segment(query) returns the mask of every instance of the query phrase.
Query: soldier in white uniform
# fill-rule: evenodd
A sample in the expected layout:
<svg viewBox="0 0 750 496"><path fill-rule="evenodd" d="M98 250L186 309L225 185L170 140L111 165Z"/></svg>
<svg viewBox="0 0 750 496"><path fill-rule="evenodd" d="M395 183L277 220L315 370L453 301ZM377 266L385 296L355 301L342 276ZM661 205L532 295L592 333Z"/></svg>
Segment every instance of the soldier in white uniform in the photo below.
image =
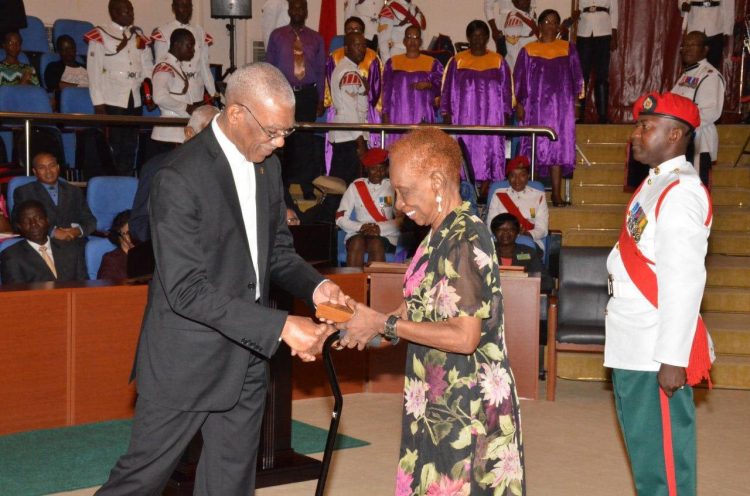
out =
<svg viewBox="0 0 750 496"><path fill-rule="evenodd" d="M288 0L267 0L263 5L261 11L261 18L264 46L268 48L268 45L271 33L278 28L290 24L290 18L288 12L289 7Z"/></svg>
<svg viewBox="0 0 750 496"><path fill-rule="evenodd" d="M510 213L518 219L520 226L520 235L525 235L530 237L541 251L544 252L544 239L548 233L549 212L544 192L527 186L530 176L530 164L528 158L524 156L518 156L508 162L506 166L506 176L509 183L508 187L496 189L489 203L486 223L489 228L492 221L499 213Z"/></svg>
<svg viewBox="0 0 750 496"><path fill-rule="evenodd" d="M336 225L347 233L345 239L347 250L347 267L363 267L366 253L369 261L385 261L386 251L394 251L398 240L399 230L398 222L394 217L393 207L395 198L394 190L386 176L388 152L380 148L375 148L367 151L361 158L362 165L367 169L367 178L356 179L347 189L343 196L336 215Z"/></svg>
<svg viewBox="0 0 750 496"><path fill-rule="evenodd" d="M608 123L609 71L611 52L617 49L618 41L617 31L618 21L618 5L617 0L579 0L579 10L573 13L573 19L578 21L576 42L585 83L588 89L592 67L595 75L594 96L599 123ZM584 115L582 108L581 115L582 120Z"/></svg>
<svg viewBox="0 0 750 496"><path fill-rule="evenodd" d="M171 34L176 29L185 29L190 31L195 39L195 53L192 59L182 63L184 71L190 81L189 96L191 103L200 104L204 102L204 90L212 97L217 96L214 78L209 65L209 48L213 43L213 38L200 26L190 24L193 11L192 0L173 0L172 9L175 15L175 20L155 29L151 38L154 45L155 58L157 62L169 51Z"/></svg>
<svg viewBox="0 0 750 496"><path fill-rule="evenodd" d="M197 104L192 101L190 87L195 81L186 74L185 67L193 58L195 54L195 39L192 32L186 29L178 28L170 34L170 50L161 56L154 68L152 79L155 103L160 107L162 117L189 117ZM169 151L174 145L183 143L185 139L183 128L176 126L155 126L150 137L155 141L167 144L160 152Z"/></svg>
<svg viewBox="0 0 750 496"><path fill-rule="evenodd" d="M112 21L104 26L98 26L83 36L89 44L87 66L91 99L97 114L124 115L142 115L141 98L140 92L142 83L151 74L153 67L151 52L148 48L150 40L141 29L133 25L134 19L134 11L130 0L110 0L108 6L110 16ZM133 127L115 126L109 130L109 141L113 151L117 173L124 175L131 175L135 164L135 151L137 147L137 129Z"/></svg>
<svg viewBox="0 0 750 496"><path fill-rule="evenodd" d="M705 59L708 52L707 36L702 32L694 31L684 37L681 46L681 53L684 70L682 74L671 91L692 100L698 107L700 112L701 126L697 129L693 150L689 150L688 157L698 171L704 184L709 185L709 170L712 164L717 158L719 141L715 123L721 116L723 108L725 89L725 81L720 72Z"/></svg>
<svg viewBox="0 0 750 496"><path fill-rule="evenodd" d="M485 16L489 24L491 31L491 35L496 44L496 51L504 56L506 55L505 48L503 24L505 20L501 19L503 12L510 10L515 6L513 0L484 0L483 5ZM527 11L533 14L534 20L536 17L536 0L531 0L529 8Z"/></svg>
<svg viewBox="0 0 750 496"><path fill-rule="evenodd" d="M344 16L346 20L354 16L360 18L365 24L365 34L370 36L369 40L374 40L378 33L379 21L379 15L384 5L384 0L345 0L344 5Z"/></svg>
<svg viewBox="0 0 750 496"><path fill-rule="evenodd" d="M618 419L625 439L637 491L640 496L665 495L695 496L696 492L695 410L692 386L708 378L711 361L710 340L699 314L706 278L705 261L712 218L711 201L696 172L684 156L693 131L700 123L698 109L689 99L670 93L653 93L640 97L634 106L636 125L631 137L635 159L650 166L649 175L630 200L620 237L607 261L611 296L606 311L605 367L611 367Z"/></svg>
<svg viewBox="0 0 750 496"><path fill-rule="evenodd" d="M424 15L419 8L414 4L412 0L390 0L381 10L379 14L378 41L380 59L384 63L394 55L403 54L407 51L403 44L406 28L411 25L418 26L423 32L426 27L426 20Z"/></svg>
<svg viewBox="0 0 750 496"><path fill-rule="evenodd" d="M704 32L708 38L709 51L707 57L712 66L722 69L723 64L723 49L733 32L735 11L735 0L706 0L696 1L676 0L681 11L683 18L683 32L688 33L694 31Z"/></svg>
<svg viewBox="0 0 750 496"><path fill-rule="evenodd" d="M505 59L509 66L512 72L517 57L523 47L527 44L537 39L538 29L536 22L536 12L531 9L531 0L513 0L510 8L501 12L497 20L496 25L501 27L505 46Z"/></svg>

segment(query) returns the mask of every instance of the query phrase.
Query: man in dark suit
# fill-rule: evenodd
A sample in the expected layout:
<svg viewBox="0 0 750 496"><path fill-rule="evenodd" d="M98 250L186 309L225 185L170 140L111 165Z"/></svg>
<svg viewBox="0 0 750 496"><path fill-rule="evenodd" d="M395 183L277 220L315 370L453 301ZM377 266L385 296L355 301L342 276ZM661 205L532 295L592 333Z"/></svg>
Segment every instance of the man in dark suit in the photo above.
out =
<svg viewBox="0 0 750 496"><path fill-rule="evenodd" d="M273 283L316 304L331 300L345 304L346 297L333 282L327 281L295 253L287 224L279 160L271 153L283 145L294 124L294 94L282 74L269 64L256 63L238 70L228 79L225 109L201 134L170 153L152 183L150 210L152 239L156 261L134 367L138 396L129 451L120 458L98 495L160 494L186 445L200 428L204 443L196 475L195 494L246 495L254 493L256 457L268 378L268 361L283 340L301 358L311 361L331 327L269 307L269 287Z"/></svg>
<svg viewBox="0 0 750 496"><path fill-rule="evenodd" d="M18 205L15 211L14 222L18 230L25 239L4 250L0 255L0 279L3 284L57 281L72 281L88 279L83 254L71 244L52 239L48 236L49 224L43 205L36 200L27 200Z"/></svg>
<svg viewBox="0 0 750 496"><path fill-rule="evenodd" d="M96 228L96 219L90 210L81 189L59 179L60 168L56 158L47 152L42 152L33 157L32 165L37 181L21 186L14 191L14 210L25 200L35 200L43 204L51 229L50 234L52 238L62 241L70 241L90 235Z"/></svg>

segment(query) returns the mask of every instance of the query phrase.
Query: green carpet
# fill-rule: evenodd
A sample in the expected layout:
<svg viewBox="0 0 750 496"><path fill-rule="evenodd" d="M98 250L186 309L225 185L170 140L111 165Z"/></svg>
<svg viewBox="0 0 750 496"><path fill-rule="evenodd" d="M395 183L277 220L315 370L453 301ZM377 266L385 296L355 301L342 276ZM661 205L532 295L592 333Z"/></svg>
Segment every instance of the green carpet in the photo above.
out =
<svg viewBox="0 0 750 496"><path fill-rule="evenodd" d="M101 485L107 478L110 470L120 455L125 452L129 440L131 421L125 420L90 424L64 428L34 431L0 437L0 496L33 496ZM297 453L306 454L323 452L328 431L299 421L292 421L292 446ZM342 449L366 446L368 442L338 434L335 449Z"/></svg>

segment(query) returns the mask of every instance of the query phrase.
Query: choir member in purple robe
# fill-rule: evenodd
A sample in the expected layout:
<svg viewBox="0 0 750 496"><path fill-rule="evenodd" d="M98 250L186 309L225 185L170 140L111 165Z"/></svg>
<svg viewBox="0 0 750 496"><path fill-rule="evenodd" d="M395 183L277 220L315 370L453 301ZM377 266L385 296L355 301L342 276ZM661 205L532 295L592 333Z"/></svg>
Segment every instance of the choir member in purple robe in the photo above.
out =
<svg viewBox="0 0 750 496"><path fill-rule="evenodd" d="M382 116L382 123L403 124L436 123L435 110L440 94L443 72L443 65L437 59L420 53L422 42L420 27L410 25L405 32L403 43L407 53L394 56L386 62L383 74ZM389 145L401 137L401 132L386 136L386 145Z"/></svg>
<svg viewBox="0 0 750 496"><path fill-rule="evenodd" d="M561 191L561 176L570 177L575 167L576 158L575 143L575 100L583 97L583 79L579 60L575 45L557 38L560 26L560 16L555 10L545 10L539 17L540 39L527 45L521 50L514 69L515 94L517 102L516 111L522 126L546 126L556 130L559 139L553 142L543 137L537 138L535 173L543 177L552 176L552 201L554 206L564 206ZM529 138L522 138L519 154L529 156L531 146Z"/></svg>
<svg viewBox="0 0 750 496"><path fill-rule="evenodd" d="M489 28L484 21L474 20L467 26L466 33L470 49L458 53L449 61L445 73L441 97L441 111L445 123L460 125L504 125L512 110L512 77L508 65L501 55L487 49L489 38ZM501 180L505 178L505 138L499 135L474 135L456 135L465 143L468 154L468 158L478 182Z"/></svg>

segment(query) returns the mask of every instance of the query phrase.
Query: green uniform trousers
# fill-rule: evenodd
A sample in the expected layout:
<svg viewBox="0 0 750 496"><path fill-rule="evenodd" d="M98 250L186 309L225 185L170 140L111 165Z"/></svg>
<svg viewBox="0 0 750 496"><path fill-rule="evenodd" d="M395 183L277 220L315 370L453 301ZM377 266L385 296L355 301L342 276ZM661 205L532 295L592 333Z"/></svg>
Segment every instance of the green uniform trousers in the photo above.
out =
<svg viewBox="0 0 750 496"><path fill-rule="evenodd" d="M613 368L612 376L617 415L623 434L630 461L634 482L639 496L670 496L668 485L668 477L665 462L660 393L656 372L633 371ZM677 496L694 496L696 492L696 451L695 428L695 410L692 387L687 386L675 392L668 402L668 413L671 424L671 436Z"/></svg>

